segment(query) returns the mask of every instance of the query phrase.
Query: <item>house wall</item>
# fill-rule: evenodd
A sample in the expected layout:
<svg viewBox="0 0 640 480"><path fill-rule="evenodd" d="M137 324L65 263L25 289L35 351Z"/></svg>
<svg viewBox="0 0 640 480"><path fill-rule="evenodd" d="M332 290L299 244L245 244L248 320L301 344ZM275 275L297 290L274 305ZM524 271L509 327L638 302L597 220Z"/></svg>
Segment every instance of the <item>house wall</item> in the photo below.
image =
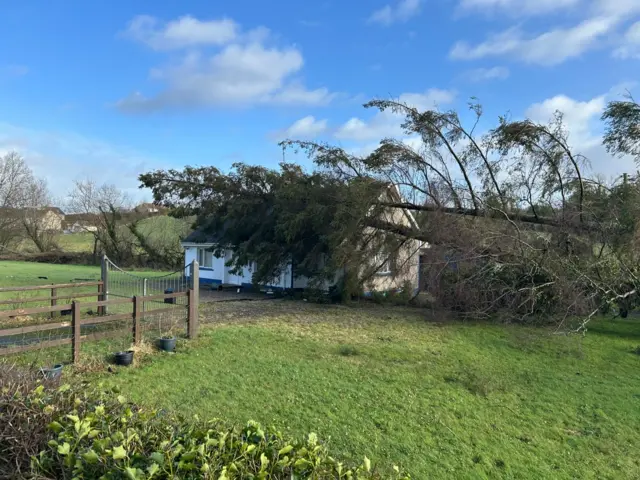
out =
<svg viewBox="0 0 640 480"><path fill-rule="evenodd" d="M394 290L402 287L408 282L412 287L415 292L419 289L420 251L424 245L421 241L411 240L404 243L402 247L394 254L394 261L390 273L376 273L371 279L366 282L365 291L385 291ZM412 221L406 211L399 209L389 209L383 216L385 220L391 223L401 225L412 226ZM371 257L369 267L373 266L374 259ZM392 201L397 199L391 198Z"/></svg>
<svg viewBox="0 0 640 480"><path fill-rule="evenodd" d="M51 231L58 231L62 230L62 225L63 217L51 211L46 211L40 220L40 228Z"/></svg>
<svg viewBox="0 0 640 480"><path fill-rule="evenodd" d="M240 274L236 274L229 272L233 267L228 267L224 264L231 258L232 250L227 250L224 256L220 258L213 256L212 252L207 252L208 255L212 255L212 267L206 267L200 266L200 283L205 285L210 284L226 284L248 286L252 286L252 277L255 266L245 266ZM277 279L266 286L270 287L281 288L290 288L291 284L291 268L289 265L284 273ZM199 247L193 246L185 246L185 267L198 258L197 251ZM203 246L199 248L208 248L211 246Z"/></svg>

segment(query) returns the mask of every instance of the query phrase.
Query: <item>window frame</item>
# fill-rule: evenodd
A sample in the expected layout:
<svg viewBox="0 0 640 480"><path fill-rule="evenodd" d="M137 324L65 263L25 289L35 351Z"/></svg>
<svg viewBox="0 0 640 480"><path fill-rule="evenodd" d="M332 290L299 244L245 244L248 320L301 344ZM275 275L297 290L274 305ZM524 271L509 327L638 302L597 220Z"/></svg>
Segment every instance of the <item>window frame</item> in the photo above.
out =
<svg viewBox="0 0 640 480"><path fill-rule="evenodd" d="M376 270L376 275L384 276L388 276L392 275L393 271L392 270L391 255L386 253L379 252L373 256L374 266L375 267L381 266Z"/></svg>
<svg viewBox="0 0 640 480"><path fill-rule="evenodd" d="M213 267L213 252L209 251L207 247L197 247L196 255L199 267L203 268L212 269Z"/></svg>

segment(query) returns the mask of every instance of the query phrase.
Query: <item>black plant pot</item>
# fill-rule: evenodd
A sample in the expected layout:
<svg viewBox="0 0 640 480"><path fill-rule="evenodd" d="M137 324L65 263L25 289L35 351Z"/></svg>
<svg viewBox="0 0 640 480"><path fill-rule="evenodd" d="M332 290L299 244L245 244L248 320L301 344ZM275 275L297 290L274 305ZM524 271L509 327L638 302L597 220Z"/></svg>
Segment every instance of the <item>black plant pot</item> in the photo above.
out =
<svg viewBox="0 0 640 480"><path fill-rule="evenodd" d="M116 365L127 366L131 365L133 358L134 353L133 349L128 351L116 352L114 355L114 360Z"/></svg>
<svg viewBox="0 0 640 480"><path fill-rule="evenodd" d="M176 342L176 337L163 337L159 339L158 340L158 345L161 350L168 352L172 352L175 350Z"/></svg>
<svg viewBox="0 0 640 480"><path fill-rule="evenodd" d="M57 364L50 368L43 368L42 367L41 372L46 380L56 380L60 378L62 373L63 365L61 364Z"/></svg>

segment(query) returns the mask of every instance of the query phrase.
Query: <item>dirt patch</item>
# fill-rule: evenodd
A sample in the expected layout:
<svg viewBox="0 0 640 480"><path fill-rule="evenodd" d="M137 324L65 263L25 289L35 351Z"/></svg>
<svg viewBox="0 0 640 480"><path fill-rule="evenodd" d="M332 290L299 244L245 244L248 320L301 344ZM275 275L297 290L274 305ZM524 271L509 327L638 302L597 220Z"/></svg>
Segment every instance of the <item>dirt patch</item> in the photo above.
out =
<svg viewBox="0 0 640 480"><path fill-rule="evenodd" d="M381 320L391 320L397 316L410 317L431 322L444 322L451 320L450 316L444 314L438 315L429 309L424 309L412 307L384 306L372 304L368 302L356 302L345 305L341 304L333 305L321 304L283 299L272 299L268 300L200 303L200 322L204 324L209 323L244 323L283 317L293 320L303 322L325 321L330 317L343 320L350 318L359 311L366 311L367 316L377 318Z"/></svg>

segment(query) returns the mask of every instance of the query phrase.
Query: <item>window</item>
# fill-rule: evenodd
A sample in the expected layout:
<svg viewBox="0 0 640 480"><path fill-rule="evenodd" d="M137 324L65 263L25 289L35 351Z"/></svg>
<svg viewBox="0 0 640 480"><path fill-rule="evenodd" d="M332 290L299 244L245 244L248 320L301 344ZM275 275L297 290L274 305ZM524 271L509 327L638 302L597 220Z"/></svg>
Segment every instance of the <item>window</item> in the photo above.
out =
<svg viewBox="0 0 640 480"><path fill-rule="evenodd" d="M389 253L379 253L374 256L373 263L374 267L379 269L375 272L379 275L387 275L391 274L391 259Z"/></svg>
<svg viewBox="0 0 640 480"><path fill-rule="evenodd" d="M207 250L206 248L198 248L197 258L199 266L205 268L212 268L212 252Z"/></svg>

